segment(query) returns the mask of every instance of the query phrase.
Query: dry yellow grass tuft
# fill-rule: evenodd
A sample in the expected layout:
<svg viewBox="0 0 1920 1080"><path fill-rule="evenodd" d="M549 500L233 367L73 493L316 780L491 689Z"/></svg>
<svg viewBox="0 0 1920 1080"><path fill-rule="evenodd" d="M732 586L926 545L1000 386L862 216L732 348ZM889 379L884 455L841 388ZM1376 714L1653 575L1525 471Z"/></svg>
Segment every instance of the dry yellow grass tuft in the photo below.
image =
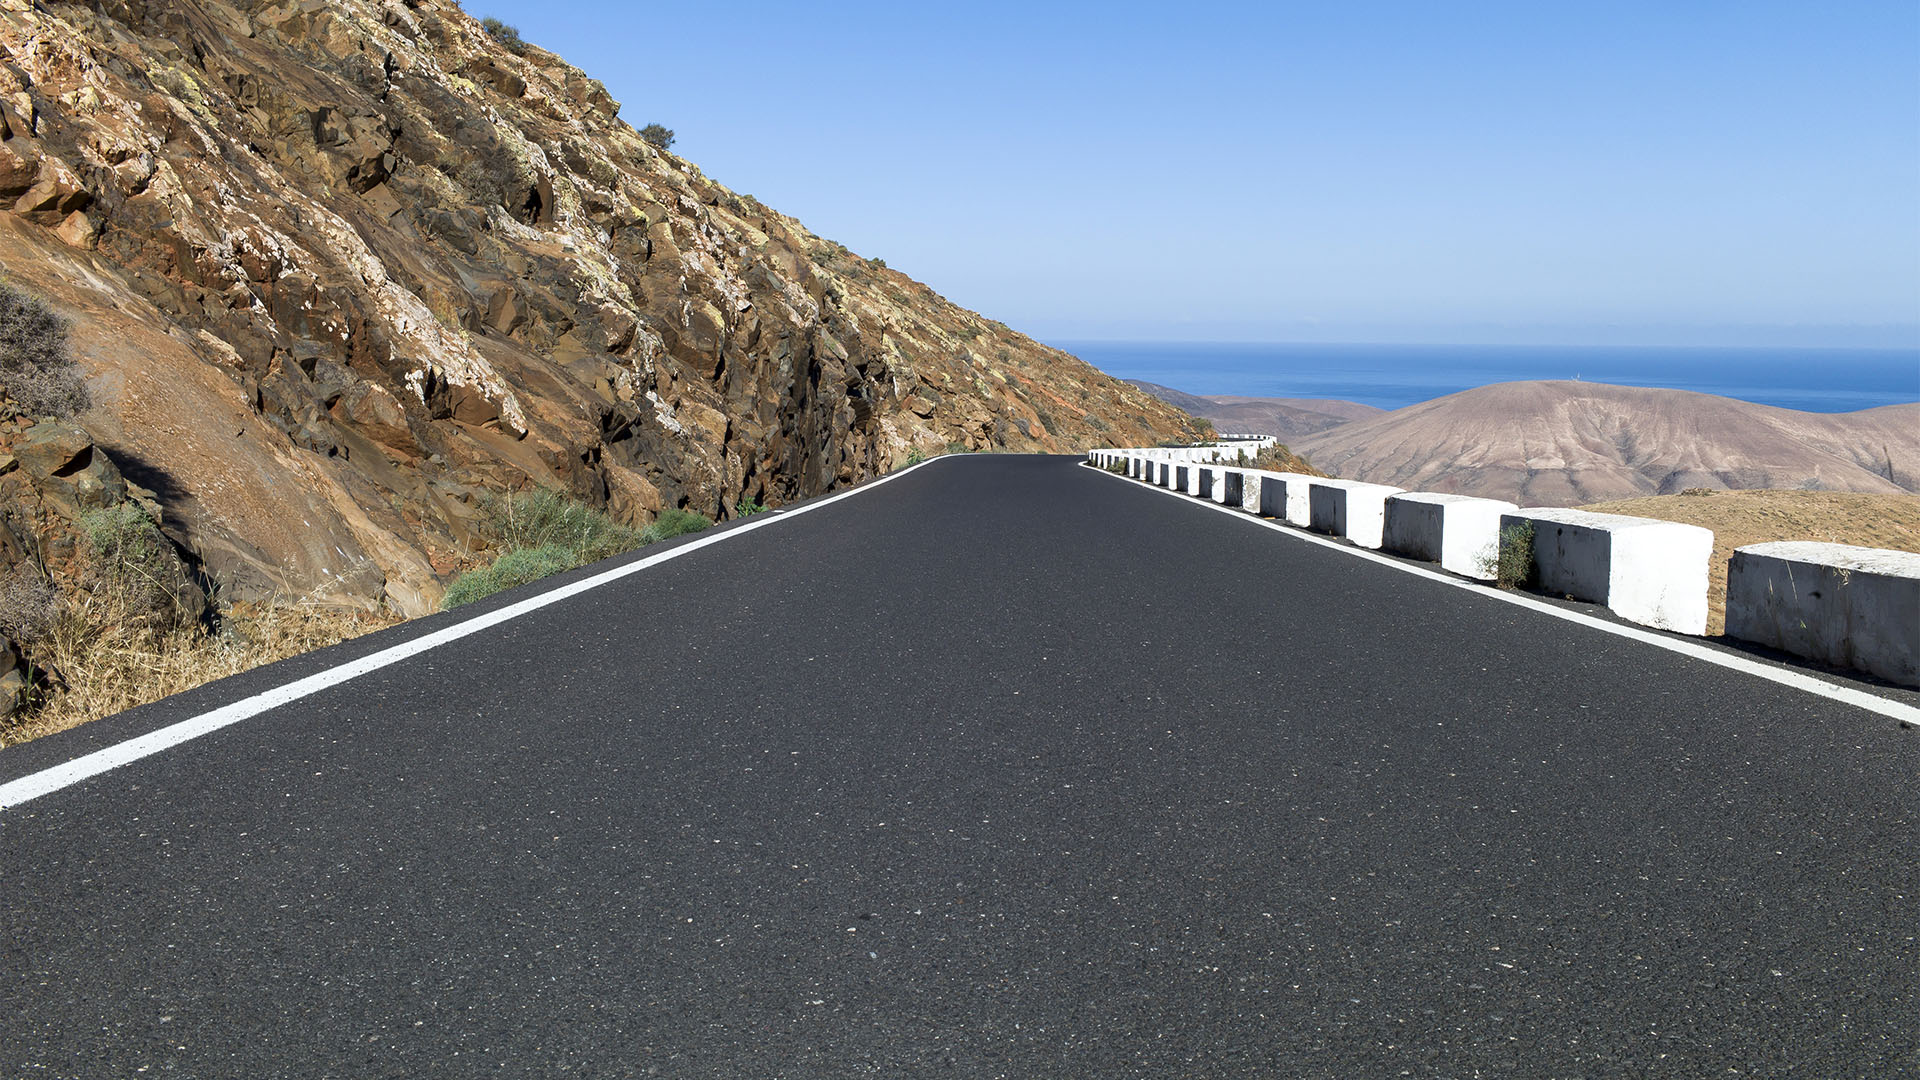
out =
<svg viewBox="0 0 1920 1080"><path fill-rule="evenodd" d="M104 591L70 593L59 621L33 651L33 660L60 673L65 683L27 713L0 722L0 747L67 729L281 659L316 650L398 622L395 616L327 606L310 600L235 606L224 611L218 634L210 634L197 625L154 633L128 605L123 593Z"/></svg>
<svg viewBox="0 0 1920 1080"><path fill-rule="evenodd" d="M1708 634L1723 633L1728 562L1736 547L1771 541L1819 541L1920 553L1920 496L1774 490L1702 491L1676 495L1647 497L1592 504L1580 509L1673 521L1707 527L1715 533L1715 546L1710 566Z"/></svg>

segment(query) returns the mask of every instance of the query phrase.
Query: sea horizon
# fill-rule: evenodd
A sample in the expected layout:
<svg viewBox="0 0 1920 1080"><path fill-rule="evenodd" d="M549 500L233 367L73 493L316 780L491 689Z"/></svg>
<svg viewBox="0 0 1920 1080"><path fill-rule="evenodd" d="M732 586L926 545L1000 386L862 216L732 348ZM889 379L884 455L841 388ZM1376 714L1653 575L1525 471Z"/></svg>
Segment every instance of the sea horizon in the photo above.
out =
<svg viewBox="0 0 1920 1080"><path fill-rule="evenodd" d="M1346 400L1390 410L1494 383L1536 380L1570 380L1707 393L1770 406L1813 412L1838 413L1920 401L1920 347L1501 345L1158 341L1078 339L1051 343L1117 378L1144 380L1191 394Z"/></svg>

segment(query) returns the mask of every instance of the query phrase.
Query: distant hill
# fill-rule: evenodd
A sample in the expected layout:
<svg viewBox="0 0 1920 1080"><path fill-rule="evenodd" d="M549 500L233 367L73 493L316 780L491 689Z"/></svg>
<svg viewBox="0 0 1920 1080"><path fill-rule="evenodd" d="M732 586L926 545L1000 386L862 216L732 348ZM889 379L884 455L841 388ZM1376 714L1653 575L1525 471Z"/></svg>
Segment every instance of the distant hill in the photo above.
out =
<svg viewBox="0 0 1920 1080"><path fill-rule="evenodd" d="M1217 430L1272 435L1288 439L1324 431L1354 420L1364 419L1381 414L1384 410L1350 401L1190 394L1146 381L1124 380L1185 412L1213 420Z"/></svg>
<svg viewBox="0 0 1920 1080"><path fill-rule="evenodd" d="M1290 442L1293 449L1333 475L1423 490L1453 492L1514 500L1525 505L1570 506L1692 489L1798 489L1896 494L1920 491L1920 402L1835 415L1794 411L1693 392L1565 381L1497 383L1322 430Z"/></svg>

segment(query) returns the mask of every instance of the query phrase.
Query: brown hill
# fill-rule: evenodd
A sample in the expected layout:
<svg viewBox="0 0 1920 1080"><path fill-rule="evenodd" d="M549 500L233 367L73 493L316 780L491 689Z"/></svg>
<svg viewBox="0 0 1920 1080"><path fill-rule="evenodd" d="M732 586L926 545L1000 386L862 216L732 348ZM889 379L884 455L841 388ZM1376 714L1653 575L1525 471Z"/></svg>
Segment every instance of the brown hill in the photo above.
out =
<svg viewBox="0 0 1920 1080"><path fill-rule="evenodd" d="M124 0L92 5L3 2L0 20L0 272L66 314L97 405L78 422L153 498L169 532L239 599L344 582L344 594L414 614L433 607L445 575L473 556L475 506L485 494L533 484L557 486L636 525L673 506L723 518L743 499L775 503L853 483L943 448L1072 451L1096 444L1149 445L1185 430L1177 411L841 247L642 140L598 81L535 46L504 46L450 0Z"/></svg>
<svg viewBox="0 0 1920 1080"><path fill-rule="evenodd" d="M1838 415L1800 412L1685 391L1555 381L1495 384L1425 402L1296 440L1292 447L1334 475L1421 490L1463 493L1513 500L1525 505L1569 506L1691 489L1799 489L1896 493L1920 491L1920 402Z"/></svg>
<svg viewBox="0 0 1920 1080"><path fill-rule="evenodd" d="M1383 413L1382 409L1353 402L1331 399L1271 398L1223 395L1195 395L1145 381L1129 379L1129 383L1193 415L1210 419L1219 431L1273 435L1288 439L1324 431L1350 421L1368 418Z"/></svg>
<svg viewBox="0 0 1920 1080"><path fill-rule="evenodd" d="M1709 634L1723 632L1728 563L1736 547L1772 541L1818 541L1920 553L1920 496L1806 491L1716 491L1696 489L1684 494L1638 498L1590 505L1584 509L1700 525L1713 530L1715 542L1709 565Z"/></svg>

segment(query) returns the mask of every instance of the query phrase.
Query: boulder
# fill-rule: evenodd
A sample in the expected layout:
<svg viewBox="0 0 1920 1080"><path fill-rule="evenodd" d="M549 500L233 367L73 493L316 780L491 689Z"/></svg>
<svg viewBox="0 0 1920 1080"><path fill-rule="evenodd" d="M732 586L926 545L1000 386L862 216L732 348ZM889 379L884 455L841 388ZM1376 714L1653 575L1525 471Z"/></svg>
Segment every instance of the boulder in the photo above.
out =
<svg viewBox="0 0 1920 1080"><path fill-rule="evenodd" d="M28 687L26 662L13 642L0 637L0 718L11 716L24 704Z"/></svg>
<svg viewBox="0 0 1920 1080"><path fill-rule="evenodd" d="M106 507L123 501L128 495L126 482L109 456L96 446L89 433L69 422L46 422L35 425L12 451L21 469L49 503L65 517L77 520L82 511Z"/></svg>

